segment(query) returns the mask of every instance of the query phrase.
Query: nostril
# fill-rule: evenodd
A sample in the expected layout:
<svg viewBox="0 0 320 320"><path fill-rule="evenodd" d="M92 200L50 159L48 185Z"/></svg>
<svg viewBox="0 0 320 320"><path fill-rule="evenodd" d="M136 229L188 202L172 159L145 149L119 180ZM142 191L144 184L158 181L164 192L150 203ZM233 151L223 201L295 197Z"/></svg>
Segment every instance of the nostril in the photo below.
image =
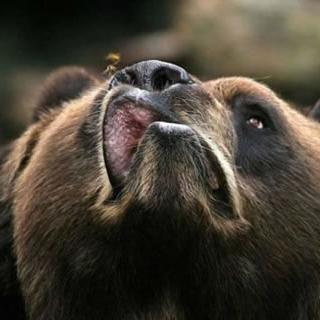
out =
<svg viewBox="0 0 320 320"><path fill-rule="evenodd" d="M151 77L151 85L153 89L154 90L161 91L173 85L178 83L182 83L186 84L188 83L192 83L192 81L187 73L182 69L176 69L165 67L161 67L156 70L153 73Z"/></svg>
<svg viewBox="0 0 320 320"><path fill-rule="evenodd" d="M151 85L154 90L156 90L160 91L165 89L169 87L175 83L178 82L179 78L179 72L167 69L168 68L161 68L157 70L156 70L153 75L151 79Z"/></svg>
<svg viewBox="0 0 320 320"><path fill-rule="evenodd" d="M126 84L136 86L138 85L138 80L135 73L132 71L127 69L123 69L115 73L111 80L109 85L109 89L110 89L117 86L121 84Z"/></svg>
<svg viewBox="0 0 320 320"><path fill-rule="evenodd" d="M130 82L126 83L129 84L133 86L138 86L139 84L139 82L137 76L133 71L129 70L128 72L127 70L128 80Z"/></svg>
<svg viewBox="0 0 320 320"><path fill-rule="evenodd" d="M168 88L173 85L177 83L181 83L188 84L192 83L192 81L189 76L187 72L184 69L180 68L176 68L176 69L168 67L161 67L156 70L153 73L151 77L151 85L153 89L153 90L157 90L160 91Z"/></svg>

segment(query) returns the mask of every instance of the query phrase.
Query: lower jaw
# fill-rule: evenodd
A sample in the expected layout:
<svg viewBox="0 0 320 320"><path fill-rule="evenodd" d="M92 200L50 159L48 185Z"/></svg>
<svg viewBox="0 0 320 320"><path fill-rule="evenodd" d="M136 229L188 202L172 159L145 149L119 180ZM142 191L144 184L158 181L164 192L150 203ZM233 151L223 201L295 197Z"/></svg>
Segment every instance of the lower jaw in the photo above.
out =
<svg viewBox="0 0 320 320"><path fill-rule="evenodd" d="M114 188L113 200L119 200L129 194L132 201L136 201L153 210L160 210L175 211L184 210L191 211L211 209L225 219L232 219L234 214L231 202L225 184L218 187L221 180L214 182L217 178L212 172L212 167L208 158L207 151L203 148L197 135L192 129L184 125L155 122L148 129L140 144L139 148L133 157L131 168L120 184Z"/></svg>

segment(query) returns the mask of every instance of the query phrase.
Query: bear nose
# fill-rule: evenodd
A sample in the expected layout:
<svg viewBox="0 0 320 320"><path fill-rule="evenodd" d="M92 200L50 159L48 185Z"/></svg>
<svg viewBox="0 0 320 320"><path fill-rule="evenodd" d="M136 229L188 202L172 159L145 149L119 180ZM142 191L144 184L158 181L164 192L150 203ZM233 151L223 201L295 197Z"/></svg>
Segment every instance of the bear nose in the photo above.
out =
<svg viewBox="0 0 320 320"><path fill-rule="evenodd" d="M194 82L186 70L176 65L169 63L156 60L150 60L137 63L131 66L125 68L115 73L111 80L110 85L110 89L121 84L128 84L145 90L152 91L161 91L173 85L178 83L185 84L190 84L194 83Z"/></svg>

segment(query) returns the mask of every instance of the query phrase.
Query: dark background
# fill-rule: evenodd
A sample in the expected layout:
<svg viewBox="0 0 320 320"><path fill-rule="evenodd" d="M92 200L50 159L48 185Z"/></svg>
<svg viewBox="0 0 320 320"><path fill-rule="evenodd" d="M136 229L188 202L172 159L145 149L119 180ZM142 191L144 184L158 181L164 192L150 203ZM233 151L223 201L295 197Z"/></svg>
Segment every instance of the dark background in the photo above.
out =
<svg viewBox="0 0 320 320"><path fill-rule="evenodd" d="M301 107L307 107L313 104L320 96L320 0L172 0L156 1L152 0L104 1L7 1L0 7L0 145L18 135L28 123L37 94L46 75L55 68L65 65L82 65L99 73L105 70L107 63L105 58L109 52L121 52L121 66L145 59L156 58L166 60L180 64L202 79L207 79L221 76L240 75L253 77L268 84L286 99Z"/></svg>

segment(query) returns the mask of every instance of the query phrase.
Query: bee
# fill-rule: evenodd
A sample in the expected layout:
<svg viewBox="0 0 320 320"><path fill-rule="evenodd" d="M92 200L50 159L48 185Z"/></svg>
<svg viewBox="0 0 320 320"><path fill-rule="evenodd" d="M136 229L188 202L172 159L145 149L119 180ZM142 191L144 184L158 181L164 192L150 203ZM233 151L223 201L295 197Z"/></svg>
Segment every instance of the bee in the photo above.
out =
<svg viewBox="0 0 320 320"><path fill-rule="evenodd" d="M109 53L105 58L106 62L107 60L107 65L106 69L103 73L106 77L110 77L115 73L117 69L117 65L119 64L121 59L120 54L121 53Z"/></svg>

